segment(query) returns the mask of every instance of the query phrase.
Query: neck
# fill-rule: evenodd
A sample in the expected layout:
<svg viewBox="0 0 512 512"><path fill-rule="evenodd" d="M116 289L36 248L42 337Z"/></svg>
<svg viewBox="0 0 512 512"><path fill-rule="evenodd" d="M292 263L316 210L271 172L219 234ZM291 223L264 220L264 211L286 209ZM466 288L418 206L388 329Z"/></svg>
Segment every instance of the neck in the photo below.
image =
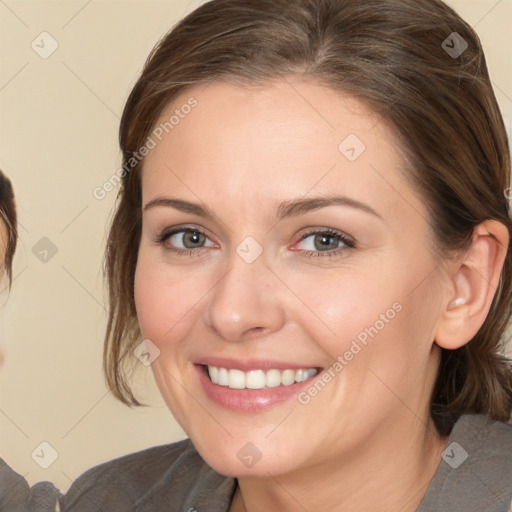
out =
<svg viewBox="0 0 512 512"><path fill-rule="evenodd" d="M264 477L243 477L238 479L238 487L229 512L254 512L258 510L279 510L283 512L302 512L306 510L329 510L333 512L366 512L375 508L376 504L381 512L414 512L418 507L439 464L448 439L439 436L431 419L426 424L409 413L409 422L393 421L381 427L372 440L352 453L328 461L321 466L315 466L289 474L271 475Z"/></svg>

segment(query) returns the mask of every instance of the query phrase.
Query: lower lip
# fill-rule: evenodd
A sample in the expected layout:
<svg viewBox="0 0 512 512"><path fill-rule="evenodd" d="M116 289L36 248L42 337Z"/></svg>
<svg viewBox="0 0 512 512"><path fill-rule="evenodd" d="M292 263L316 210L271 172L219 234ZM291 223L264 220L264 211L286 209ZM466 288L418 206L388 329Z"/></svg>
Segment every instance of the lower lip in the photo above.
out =
<svg viewBox="0 0 512 512"><path fill-rule="evenodd" d="M226 386L221 386L213 383L206 373L207 369L201 365L195 365L202 386L206 394L212 401L225 408L238 411L257 412L286 401L294 397L306 387L310 385L312 380L318 376L318 373L304 381L287 386L279 386L272 388L265 388L256 390L248 389L233 389Z"/></svg>

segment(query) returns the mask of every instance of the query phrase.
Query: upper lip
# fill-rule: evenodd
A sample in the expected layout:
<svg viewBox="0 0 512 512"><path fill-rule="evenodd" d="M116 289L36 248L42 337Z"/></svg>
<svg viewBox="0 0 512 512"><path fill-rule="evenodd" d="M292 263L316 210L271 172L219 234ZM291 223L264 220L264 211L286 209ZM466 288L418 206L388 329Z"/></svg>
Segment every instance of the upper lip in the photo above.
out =
<svg viewBox="0 0 512 512"><path fill-rule="evenodd" d="M194 361L195 364L200 365L214 366L216 367L230 369L238 369L242 371L258 370L259 369L263 370L276 369L282 370L289 369L306 369L313 368L320 369L320 368L310 364L298 364L289 362L285 362L273 360L267 360L245 359L244 360L227 358L213 357L203 357Z"/></svg>

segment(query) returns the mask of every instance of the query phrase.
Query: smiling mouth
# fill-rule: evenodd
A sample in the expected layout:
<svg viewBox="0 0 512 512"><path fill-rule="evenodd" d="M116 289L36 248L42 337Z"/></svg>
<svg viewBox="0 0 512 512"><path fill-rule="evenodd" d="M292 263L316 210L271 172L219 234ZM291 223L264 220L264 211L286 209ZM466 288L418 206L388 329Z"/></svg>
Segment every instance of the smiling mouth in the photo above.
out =
<svg viewBox="0 0 512 512"><path fill-rule="evenodd" d="M281 387L286 387L304 381L313 377L319 372L319 368L286 369L282 370L276 369L263 370L259 369L252 370L245 372L238 369L230 369L208 365L203 365L205 371L212 383L233 389L245 389L254 390Z"/></svg>

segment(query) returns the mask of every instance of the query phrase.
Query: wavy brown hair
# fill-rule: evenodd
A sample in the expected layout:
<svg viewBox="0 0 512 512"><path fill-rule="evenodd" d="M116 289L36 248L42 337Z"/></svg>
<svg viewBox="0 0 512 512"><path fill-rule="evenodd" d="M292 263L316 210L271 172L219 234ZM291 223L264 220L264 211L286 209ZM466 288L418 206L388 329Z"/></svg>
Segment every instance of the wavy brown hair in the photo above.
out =
<svg viewBox="0 0 512 512"><path fill-rule="evenodd" d="M12 266L14 255L16 249L18 237L17 224L17 216L14 192L11 182L7 176L0 170L0 222L3 222L6 228L7 236L3 266L4 270L7 275L9 287L12 285Z"/></svg>
<svg viewBox="0 0 512 512"><path fill-rule="evenodd" d="M104 367L108 385L116 397L128 404L139 404L129 385L128 369L134 347L140 340L134 300L134 277L141 231L141 175L143 160L132 168L125 166L144 144L163 109L188 88L220 79L240 84L263 83L288 75L297 75L358 98L389 123L399 136L410 180L427 205L437 251L447 257L467 249L475 226L488 219L495 219L504 224L512 236L512 224L504 191L510 187L510 154L503 121L492 88L482 47L476 32L441 0L215 0L207 2L180 21L155 47L129 97L122 116L119 137L125 168L106 249L105 264L110 304L104 352ZM489 315L475 337L466 345L452 352L443 348L437 381L431 400L431 414L441 434L448 434L457 418L464 413L481 413L499 420L509 420L512 406L512 373L509 361L501 355L503 336L511 316L512 254L509 248ZM460 55L449 54L448 48L464 50L454 39L454 31L469 45Z"/></svg>

